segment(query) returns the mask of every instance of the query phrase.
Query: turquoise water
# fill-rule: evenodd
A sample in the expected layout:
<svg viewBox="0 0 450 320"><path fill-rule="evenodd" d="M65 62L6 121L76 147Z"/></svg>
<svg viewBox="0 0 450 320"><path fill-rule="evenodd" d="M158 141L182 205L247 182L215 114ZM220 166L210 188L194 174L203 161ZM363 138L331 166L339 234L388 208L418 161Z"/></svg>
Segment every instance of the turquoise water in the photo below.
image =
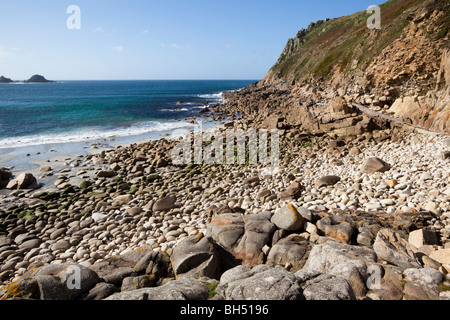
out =
<svg viewBox="0 0 450 320"><path fill-rule="evenodd" d="M199 111L209 104L215 104L222 101L221 93L241 89L256 81L251 80L159 81L60 81L56 83L30 84L0 84L0 148L7 148L67 142L88 141L92 139L129 136L152 132L158 132L189 127L187 118L199 115Z"/></svg>

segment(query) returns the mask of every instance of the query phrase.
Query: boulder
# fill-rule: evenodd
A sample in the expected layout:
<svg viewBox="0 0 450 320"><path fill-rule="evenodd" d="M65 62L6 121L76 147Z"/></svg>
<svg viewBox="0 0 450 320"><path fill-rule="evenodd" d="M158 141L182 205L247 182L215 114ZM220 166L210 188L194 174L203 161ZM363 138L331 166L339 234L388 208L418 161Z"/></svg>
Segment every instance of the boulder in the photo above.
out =
<svg viewBox="0 0 450 320"><path fill-rule="evenodd" d="M411 269L407 269L402 273L404 274L406 283L405 283L403 292L404 296L403 300L439 300L439 287L440 283L444 280L444 275L437 270L430 268L425 268L417 269L413 268Z"/></svg>
<svg viewBox="0 0 450 320"><path fill-rule="evenodd" d="M303 291L304 296L306 300L320 301L343 300L356 300L356 297L351 286L344 278L331 275L322 275L314 279L307 281Z"/></svg>
<svg viewBox="0 0 450 320"><path fill-rule="evenodd" d="M418 230L417 230L410 232L408 242L416 248L419 248L425 245L438 245L439 240L437 235L436 232L422 229Z"/></svg>
<svg viewBox="0 0 450 320"><path fill-rule="evenodd" d="M323 218L317 222L317 228L323 232L325 236L335 239L340 242L346 244L350 243L353 234L355 230L354 224L350 218L345 216L331 216Z"/></svg>
<svg viewBox="0 0 450 320"><path fill-rule="evenodd" d="M400 234L390 229L383 229L378 232L376 239L374 243L373 248L379 258L384 260L397 266L407 268L420 268L422 267L420 263L414 253L413 248L407 241L401 238Z"/></svg>
<svg viewBox="0 0 450 320"><path fill-rule="evenodd" d="M83 300L102 300L115 293L120 290L117 287L111 284L104 282L100 282L95 286L87 293L80 298Z"/></svg>
<svg viewBox="0 0 450 320"><path fill-rule="evenodd" d="M5 187L8 185L9 181L12 176L12 173L6 169L4 168L0 168L0 188Z"/></svg>
<svg viewBox="0 0 450 320"><path fill-rule="evenodd" d="M187 276L192 276L196 278L201 277L207 277L213 279L219 279L220 273L219 262L220 264L218 253L217 253L213 242L211 238L205 237L201 233L200 235L190 236L185 239L173 249L173 252L170 258L175 275L178 277L182 275Z"/></svg>
<svg viewBox="0 0 450 320"><path fill-rule="evenodd" d="M271 248L267 258L267 264L275 264L284 267L287 265L291 266L290 272L295 272L301 270L306 262L308 256L311 249L309 242L302 238L297 235L293 234L283 239L278 242Z"/></svg>
<svg viewBox="0 0 450 320"><path fill-rule="evenodd" d="M81 265L72 263L58 264L51 265L27 272L7 286L0 288L0 299L28 299L51 300L72 300L79 297L87 292L100 282L100 279L95 272Z"/></svg>
<svg viewBox="0 0 450 320"><path fill-rule="evenodd" d="M219 285L215 291L228 300L303 300L302 290L296 279L294 274L286 270L280 266L258 265L252 269L246 266L239 266L224 273L221 278Z"/></svg>
<svg viewBox="0 0 450 320"><path fill-rule="evenodd" d="M244 224L244 234L233 250L234 255L236 259L241 260L243 264L247 264L252 266L264 263L265 256L261 249L269 243L276 229L276 227L270 220L272 213L267 212L265 213L244 216L243 220Z"/></svg>
<svg viewBox="0 0 450 320"><path fill-rule="evenodd" d="M38 281L41 292L41 299L51 298L51 300L72 300L74 299L83 293L87 292L100 282L100 279L96 272L88 268L78 264L70 263L65 264L60 264L50 265L39 270L36 274L36 278ZM55 284L56 292L61 291L57 294L53 293L52 286Z"/></svg>
<svg viewBox="0 0 450 320"><path fill-rule="evenodd" d="M117 293L110 296L103 300L117 300L121 301L132 300L158 300L162 301L181 300L185 300L189 301L194 300L207 300L209 294L207 285L202 282L189 277L182 277L178 279L171 281L160 287L149 288L145 288L123 292Z"/></svg>
<svg viewBox="0 0 450 320"><path fill-rule="evenodd" d="M377 172L385 172L391 169L390 165L381 159L376 157L372 157L367 159L363 162L363 163L360 169L361 172L371 174Z"/></svg>
<svg viewBox="0 0 450 320"><path fill-rule="evenodd" d="M352 268L356 268L361 275L368 276L367 271L368 267L376 263L377 257L374 251L369 248L353 246L334 242L326 242L326 243L315 245L310 252L309 257L303 269L296 273L297 277L305 281L321 274L329 274L341 276L343 272Z"/></svg>
<svg viewBox="0 0 450 320"><path fill-rule="evenodd" d="M430 254L430 258L431 258L438 262L442 264L446 264L450 265L450 249L442 249L434 251Z"/></svg>
<svg viewBox="0 0 450 320"><path fill-rule="evenodd" d="M433 285L438 286L442 282L443 282L445 278L443 274L439 271L435 269L431 268L423 268L419 269L413 268L409 268L411 269L407 269L402 273L406 276L406 280L421 283L425 285Z"/></svg>
<svg viewBox="0 0 450 320"><path fill-rule="evenodd" d="M12 180L7 184L6 188L9 189L19 189L36 188L38 187L36 178L30 173L22 173L16 178Z"/></svg>
<svg viewBox="0 0 450 320"><path fill-rule="evenodd" d="M398 267L392 266L384 266L380 271L378 275L382 279L372 279L376 281L370 286L371 294L369 294L369 298L376 300L403 300L403 289L404 285L403 272L404 269Z"/></svg>
<svg viewBox="0 0 450 320"><path fill-rule="evenodd" d="M130 291L139 289L144 288L154 287L156 284L156 279L155 275L151 274L153 275L145 275L132 277L128 277L123 279L121 288L121 292Z"/></svg>
<svg viewBox="0 0 450 320"><path fill-rule="evenodd" d="M18 278L8 285L2 286L0 288L0 300L15 299L32 299L36 300L40 298L40 293L39 286L37 281L30 273L26 273L25 275Z"/></svg>
<svg viewBox="0 0 450 320"><path fill-rule="evenodd" d="M234 213L228 214L217 215L213 217L207 227L207 234L205 235L212 237L214 241L226 250L231 252L238 241L242 236L244 232L244 216L241 214Z"/></svg>
<svg viewBox="0 0 450 320"><path fill-rule="evenodd" d="M156 252L152 251L144 255L134 266L134 271L139 274L144 273L148 275L155 275L156 279L160 279L169 275L172 271L170 259L169 255L165 253L161 252Z"/></svg>
<svg viewBox="0 0 450 320"><path fill-rule="evenodd" d="M232 258L221 255L222 261L225 265L234 266L239 263L246 264L253 266L264 262L264 255L262 248L271 240L276 228L270 220L272 214L268 212L254 215L230 214L217 215L213 217L207 227L207 236L212 238L217 244L227 252L231 254Z"/></svg>
<svg viewBox="0 0 450 320"><path fill-rule="evenodd" d="M275 224L279 228L288 231L297 231L303 228L305 221L303 217L298 211L296 207L292 204L288 204L277 210L271 219L271 222Z"/></svg>

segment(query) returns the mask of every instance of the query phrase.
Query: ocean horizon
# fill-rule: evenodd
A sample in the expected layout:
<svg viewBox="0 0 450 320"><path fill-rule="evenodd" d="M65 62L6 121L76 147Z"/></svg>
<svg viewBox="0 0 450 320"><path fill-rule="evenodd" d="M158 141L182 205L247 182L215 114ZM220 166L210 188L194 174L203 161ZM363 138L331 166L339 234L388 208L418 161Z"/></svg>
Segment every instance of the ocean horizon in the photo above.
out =
<svg viewBox="0 0 450 320"><path fill-rule="evenodd" d="M55 80L55 83L24 83L0 84L0 149L34 146L48 144L78 142L115 137L123 137L162 132L190 127L188 119L199 116L201 109L224 101L221 93L244 88L258 80Z"/></svg>

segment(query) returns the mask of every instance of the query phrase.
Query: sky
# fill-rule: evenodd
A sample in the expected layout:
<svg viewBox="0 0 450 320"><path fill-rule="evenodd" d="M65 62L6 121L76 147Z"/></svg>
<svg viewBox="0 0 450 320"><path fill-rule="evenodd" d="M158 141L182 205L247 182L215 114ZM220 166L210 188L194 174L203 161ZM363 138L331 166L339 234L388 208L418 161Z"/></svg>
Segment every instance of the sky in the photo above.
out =
<svg viewBox="0 0 450 320"><path fill-rule="evenodd" d="M25 80L35 74L40 74L51 80L132 80L155 79L241 79L258 80L263 78L279 57L289 38L293 38L300 29L305 28L312 22L327 18L334 18L365 10L370 6L382 4L383 0L230 0L226 1L210 0L69 0L1 0L0 5L0 74L14 80ZM75 12L66 10L72 5L79 6L79 15L74 16ZM68 19L70 26L76 25L76 29L68 28Z"/></svg>

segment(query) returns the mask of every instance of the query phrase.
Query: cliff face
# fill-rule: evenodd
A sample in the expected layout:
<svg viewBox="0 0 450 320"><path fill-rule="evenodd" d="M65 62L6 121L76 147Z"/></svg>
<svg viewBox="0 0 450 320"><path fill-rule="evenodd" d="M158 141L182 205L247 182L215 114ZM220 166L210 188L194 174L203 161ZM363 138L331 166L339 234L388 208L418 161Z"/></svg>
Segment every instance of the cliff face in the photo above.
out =
<svg viewBox="0 0 450 320"><path fill-rule="evenodd" d="M450 23L450 0L391 0L381 5L381 30L371 30L367 27L368 13L364 11L349 16L313 23L305 30L300 30L294 38L289 40L277 63L273 66L264 79L240 92L226 95L230 110L240 111L253 116L255 121L260 121L266 127L285 125L301 125L308 130L322 131L356 126L362 121L371 122L357 117L366 116L352 105L357 104L384 115L397 117L401 121L432 130L450 133L450 103L449 99L450 71L449 27Z"/></svg>

